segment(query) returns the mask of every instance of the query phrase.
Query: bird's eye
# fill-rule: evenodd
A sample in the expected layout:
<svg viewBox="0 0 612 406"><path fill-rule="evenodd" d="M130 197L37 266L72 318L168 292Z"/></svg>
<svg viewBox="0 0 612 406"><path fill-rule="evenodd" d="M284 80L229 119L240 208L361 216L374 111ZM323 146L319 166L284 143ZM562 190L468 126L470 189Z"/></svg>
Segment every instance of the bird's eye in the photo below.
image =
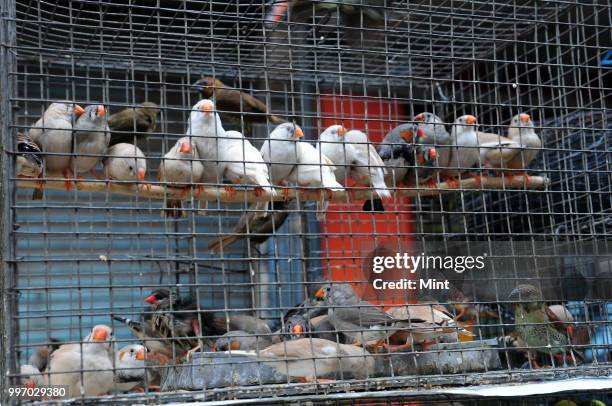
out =
<svg viewBox="0 0 612 406"><path fill-rule="evenodd" d="M132 171L133 171L133 167L131 166L129 166L129 170Z"/></svg>

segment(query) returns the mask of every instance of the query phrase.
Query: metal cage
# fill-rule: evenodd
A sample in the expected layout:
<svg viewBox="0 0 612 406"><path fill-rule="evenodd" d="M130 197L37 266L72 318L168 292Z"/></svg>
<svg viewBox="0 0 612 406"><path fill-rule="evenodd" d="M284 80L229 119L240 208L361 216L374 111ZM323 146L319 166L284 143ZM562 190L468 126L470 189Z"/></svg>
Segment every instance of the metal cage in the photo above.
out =
<svg viewBox="0 0 612 406"><path fill-rule="evenodd" d="M284 401L343 404L398 404L409 396L417 404L479 404L482 385L533 382L534 390L519 396L538 395L538 382L559 384L555 390L582 390L572 379L597 382L590 390L608 391L612 345L611 168L612 118L611 5L607 2L338 0L274 1L121 0L110 2L88 1L0 0L0 125L2 133L2 356L4 401L50 400L53 396L19 396L13 391L34 379L23 367L37 354L47 353L35 387L70 383L51 378L63 351L73 351L81 360L72 397L83 402L200 401L250 398L265 405ZM429 167L434 174L427 185L417 172L410 179L384 178L393 198L383 200L384 212L363 212L362 204L376 200L375 189L339 178L346 191L338 192L288 182L275 184L276 197L249 186L229 185L227 178L181 184L160 180L158 169L179 138L186 136L192 108L205 94L203 76L221 81L210 84L224 130L238 130L259 150L280 121L301 126L305 142L321 146L319 135L332 124L363 131L376 149L391 130L405 123L419 127L418 113L434 112L452 134L456 117L475 115L480 131L506 136L513 115L528 113L542 142L529 166L505 170L485 167L481 150L477 164L462 168L458 183L441 175L445 166L437 160ZM37 180L19 173L19 159L29 158L17 134L29 134L52 102L102 105L109 113L134 112L148 101L160 108L149 130L109 131L137 144L146 157L146 183L70 175L72 188L64 191L64 178L46 168ZM211 352L215 341L244 314L267 326L242 336L278 346L301 338L303 358L315 376L292 376L295 354L263 356L264 347ZM530 320L526 325L544 330L547 343L539 346L518 333L516 306L529 301L511 294L520 283L538 287L537 309L563 308L568 320ZM87 369L85 363L94 325L110 325L114 334L109 350L111 389L92 394L85 383L87 373L103 375L103 366ZM372 347L354 337L381 326L360 325L364 312L385 313L419 304L445 320L409 317L385 321L383 338ZM163 313L173 327L161 344L170 353L154 359L154 349L113 316L146 323ZM138 375L142 393L128 393L117 386L117 376L126 371L116 353L124 345L145 343L147 359L126 370ZM425 268L414 272L397 264L375 272L377 258L404 254L452 258L455 269ZM317 338L310 311L334 321L327 335L335 337L333 355L317 355L312 338ZM322 288L350 282L360 304L344 305L315 300ZM192 301L192 307L151 307L142 300L161 287ZM419 289L375 289L375 284L397 280L438 281ZM485 271L457 271L457 257L483 257ZM419 171L419 155L425 148L414 135L408 145L410 170ZM561 325L569 356L555 357L551 334ZM500 387L488 404L519 404L508 387ZM170 200L182 200L183 218L159 215ZM355 331L340 326L339 308L360 320ZM185 336L173 323L185 316L200 325ZM522 404L549 404L566 398L562 395L521 399ZM199 344L203 351L187 355L179 347L181 340ZM335 359L331 373L317 374L318 360ZM299 312L307 325L296 334L289 317ZM43 167L57 154L38 144ZM250 96L263 103L265 111L248 112ZM408 345L396 351L396 334L403 332ZM199 157L191 160L219 166L224 160ZM31 200L32 190L43 187L43 200ZM345 345L362 352L351 355L338 355ZM266 228L252 219L259 213L267 217ZM75 157L75 132L72 128L72 147L65 154ZM220 90L234 91L224 105ZM455 147L433 143L437 151ZM107 149L92 155L107 159ZM595 391L592 398L608 400ZM425 330L427 339L414 338Z"/></svg>

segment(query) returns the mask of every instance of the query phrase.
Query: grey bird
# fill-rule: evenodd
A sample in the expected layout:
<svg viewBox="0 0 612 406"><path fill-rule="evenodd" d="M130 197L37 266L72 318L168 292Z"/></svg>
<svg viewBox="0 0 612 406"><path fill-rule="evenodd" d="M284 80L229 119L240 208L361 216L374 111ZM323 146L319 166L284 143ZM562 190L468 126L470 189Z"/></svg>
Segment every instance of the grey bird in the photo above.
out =
<svg viewBox="0 0 612 406"><path fill-rule="evenodd" d="M105 106L100 105L90 105L85 107L85 112L79 116L74 126L74 155L71 160L70 166L73 171L78 174L88 172L97 177L95 170L96 166L100 162L108 147L110 140L110 131L107 122Z"/></svg>
<svg viewBox="0 0 612 406"><path fill-rule="evenodd" d="M72 181L70 180L73 176L70 166L72 150L73 136L73 125L78 117L84 112L83 108L77 104L67 101L63 102L54 102L46 109L42 117L29 129L28 134L31 140L39 146L43 153L49 155L44 155L45 173L61 173L65 179L65 190L72 190ZM42 194L39 189L34 191L33 199L38 199L42 198Z"/></svg>
<svg viewBox="0 0 612 406"><path fill-rule="evenodd" d="M351 338L354 345L362 345L374 348L386 345L386 339L400 329L398 322L421 323L425 321L419 318L410 317L402 318L395 318L378 307L357 297L351 285L347 283L330 283L320 288L315 294L316 298L323 299L328 309L329 320L338 331Z"/></svg>
<svg viewBox="0 0 612 406"><path fill-rule="evenodd" d="M258 351L263 349L272 344L272 340L270 336L263 336L239 330L235 330L226 333L215 341L213 351Z"/></svg>

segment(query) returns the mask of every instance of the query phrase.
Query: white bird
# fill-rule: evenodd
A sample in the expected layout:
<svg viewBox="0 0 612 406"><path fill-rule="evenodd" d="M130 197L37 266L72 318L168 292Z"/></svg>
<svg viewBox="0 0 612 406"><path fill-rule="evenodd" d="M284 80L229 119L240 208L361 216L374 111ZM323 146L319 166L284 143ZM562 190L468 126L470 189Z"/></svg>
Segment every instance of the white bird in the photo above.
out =
<svg viewBox="0 0 612 406"><path fill-rule="evenodd" d="M257 358L263 363L290 377L303 381L322 380L321 377L337 373L351 373L356 379L362 379L372 375L374 371L374 359L365 349L351 345L342 344L319 338L304 338L277 343L259 351Z"/></svg>
<svg viewBox="0 0 612 406"><path fill-rule="evenodd" d="M95 168L102 158L108 147L111 135L107 122L105 106L100 105L91 105L86 107L84 113L79 116L74 127L74 136L75 140L74 151L71 162L70 167L76 174L80 173L89 172L96 177Z"/></svg>
<svg viewBox="0 0 612 406"><path fill-rule="evenodd" d="M192 184L201 182L204 175L204 166L199 159L199 155L194 142L190 137L181 137L175 144L164 156L161 161L158 171L158 181L172 183L170 186L179 186L184 188L184 196L190 189ZM162 216L168 214L173 217L178 217L186 215L182 210L182 204L181 200L168 200L166 203L166 210L162 212ZM202 190L202 185L197 185L196 198Z"/></svg>
<svg viewBox="0 0 612 406"><path fill-rule="evenodd" d="M508 164L520 153L524 146L508 138L491 133L487 133L478 131L477 134L480 151L480 160L487 168L502 169L508 168Z"/></svg>
<svg viewBox="0 0 612 406"><path fill-rule="evenodd" d="M226 131L223 137L219 137L219 149L218 153L220 172L223 177L236 184L255 184L269 194L275 197L276 191L271 187L269 179L268 168L261 154L240 132L234 131Z"/></svg>
<svg viewBox="0 0 612 406"><path fill-rule="evenodd" d="M271 187L268 174L268 168L258 150L240 133L236 131L225 131L219 115L215 110L215 104L210 100L204 99L195 104L191 111L187 135L193 136L200 158L204 160L204 181L220 184L224 178L236 183L257 185L256 191L263 190L272 195L277 194ZM226 190L230 193L236 192L233 187L227 185Z"/></svg>
<svg viewBox="0 0 612 406"><path fill-rule="evenodd" d="M337 180L346 186L349 178L361 183L365 183L374 187L377 194L380 198L390 198L391 196L384 179L386 172L384 163L376 150L369 140L366 134L358 130L352 130L347 132L345 128L340 125L333 125L324 130L320 136L317 148L336 165L335 175Z"/></svg>
<svg viewBox="0 0 612 406"><path fill-rule="evenodd" d="M29 388L33 388L42 386L44 382L43 376L40 371L33 365L26 364L20 366L20 382L22 386Z"/></svg>
<svg viewBox="0 0 612 406"><path fill-rule="evenodd" d="M264 160L270 167L270 179L273 184L287 186L289 183L289 178L291 174L297 167L299 152L298 143L300 139L304 137L303 130L298 126L292 123L284 123L279 125L269 134L268 138L263 144L260 150Z"/></svg>
<svg viewBox="0 0 612 406"><path fill-rule="evenodd" d="M112 329L105 325L96 325L82 343L66 344L62 345L50 355L49 364L44 376L45 385L64 385L68 387L68 396L73 397L80 396L82 392L86 396L94 396L108 393L114 388L114 379L112 353L113 342L112 337Z"/></svg>
<svg viewBox="0 0 612 406"><path fill-rule="evenodd" d="M68 101L62 102L54 102L46 109L43 115L28 131L28 136L41 148L43 153L52 155L44 155L45 168L45 172L56 173L61 173L66 180L65 185L66 191L72 188L70 164L72 149L73 135L72 131L74 122L84 111L83 107ZM35 191L33 198L41 198L41 195Z"/></svg>
<svg viewBox="0 0 612 406"><path fill-rule="evenodd" d="M107 150L107 157L103 160L104 174L109 181L115 180L122 181L137 181L144 184L145 188L150 189L150 184L145 184L145 178L147 167L145 155L138 147L132 144L120 143L114 145Z"/></svg>
<svg viewBox="0 0 612 406"><path fill-rule="evenodd" d="M512 118L508 132L508 138L524 146L526 148L510 162L508 166L511 169L527 169L532 161L534 160L542 146L542 141L535 131L533 122L528 114L522 113Z"/></svg>
<svg viewBox="0 0 612 406"><path fill-rule="evenodd" d="M116 353L115 362L115 378L114 378L116 390L120 392L127 392L145 381L145 367L146 349L143 345L135 344L131 344L122 348Z"/></svg>
<svg viewBox="0 0 612 406"><path fill-rule="evenodd" d="M464 115L455 120L451 133L451 152L449 161L447 167L441 170L441 175L445 176L449 184L459 185L459 181L456 179L461 173L469 171L473 166L479 162L480 156L480 152L478 146L478 138L476 134L476 129L477 119L472 115Z"/></svg>

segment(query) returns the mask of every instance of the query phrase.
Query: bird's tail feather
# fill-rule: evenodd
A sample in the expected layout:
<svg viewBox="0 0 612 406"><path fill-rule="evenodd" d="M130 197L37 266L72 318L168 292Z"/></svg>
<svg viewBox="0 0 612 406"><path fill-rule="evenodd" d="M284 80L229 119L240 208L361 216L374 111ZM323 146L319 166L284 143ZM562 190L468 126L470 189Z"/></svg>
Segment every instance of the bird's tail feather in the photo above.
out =
<svg viewBox="0 0 612 406"><path fill-rule="evenodd" d="M178 200L167 200L165 208L161 213L161 217L170 217L175 218L186 217L186 212L182 210L182 201Z"/></svg>
<svg viewBox="0 0 612 406"><path fill-rule="evenodd" d="M257 184L261 186L263 190L264 190L269 194L272 196L276 196L277 194L276 189L272 188L269 182L267 175L263 173L258 172L256 176L256 180Z"/></svg>
<svg viewBox="0 0 612 406"><path fill-rule="evenodd" d="M231 236L226 236L220 239L209 244L208 247L211 251L216 252L220 252L222 245L225 250L228 247L240 238L240 236L236 235L229 235Z"/></svg>
<svg viewBox="0 0 612 406"><path fill-rule="evenodd" d="M381 199L366 199L362 207L362 211L367 212L383 212L385 211L384 206Z"/></svg>

